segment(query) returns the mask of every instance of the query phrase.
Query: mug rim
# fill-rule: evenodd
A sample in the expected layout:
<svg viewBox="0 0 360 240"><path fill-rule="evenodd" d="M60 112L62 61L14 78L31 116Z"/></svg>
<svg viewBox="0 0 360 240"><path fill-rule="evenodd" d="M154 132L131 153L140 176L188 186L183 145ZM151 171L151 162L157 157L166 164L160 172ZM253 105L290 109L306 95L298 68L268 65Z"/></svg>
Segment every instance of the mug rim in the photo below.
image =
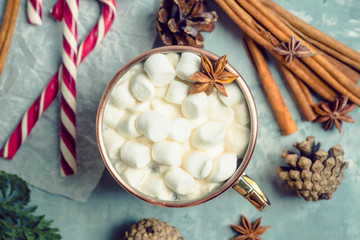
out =
<svg viewBox="0 0 360 240"><path fill-rule="evenodd" d="M191 52L197 54L203 54L213 61L217 60L219 57L215 54L203 49L187 46L174 45L172 46L164 46L152 49L137 56L128 62L115 74L107 85L103 93L99 103L96 118L96 134L99 151L105 165L107 169L120 186L134 196L142 200L157 206L180 208L198 205L206 202L220 195L233 185L241 176L244 172L250 161L254 151L257 138L258 124L257 113L254 98L247 84L244 79L238 71L227 62L225 69L239 76L235 81L243 93L249 110L250 124L250 133L248 146L246 152L240 165L232 176L221 186L216 190L202 197L193 200L177 201L167 201L154 198L147 195L137 190L125 181L120 175L115 168L106 152L103 137L103 116L106 104L111 91L121 77L134 65L146 59L150 56L157 53L182 52Z"/></svg>

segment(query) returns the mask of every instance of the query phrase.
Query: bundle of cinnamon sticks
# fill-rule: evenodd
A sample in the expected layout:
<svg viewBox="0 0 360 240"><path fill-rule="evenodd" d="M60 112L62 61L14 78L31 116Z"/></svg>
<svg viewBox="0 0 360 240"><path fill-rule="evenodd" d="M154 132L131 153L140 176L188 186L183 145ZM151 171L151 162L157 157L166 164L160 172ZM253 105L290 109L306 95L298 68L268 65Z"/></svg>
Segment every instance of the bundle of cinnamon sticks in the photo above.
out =
<svg viewBox="0 0 360 240"><path fill-rule="evenodd" d="M279 63L284 76L300 109L305 120L312 121L317 117L313 110L314 100L312 94L325 101L332 102L338 97L342 95L348 96L351 102L360 107L360 88L357 83L360 77L360 53L359 53L336 40L298 18L270 0L214 0L240 28L245 36L245 40L253 59L257 67L264 87L269 99L280 99L271 104L276 116L276 112L282 112L286 117L289 113L287 109L286 104L282 104L282 98L279 91L267 91L268 86L274 88L275 81L269 82L269 77L270 71L267 72L263 65L267 63L254 56L258 44L266 49ZM301 44L306 47L313 53L320 53L308 57L298 58L295 57L292 61L286 62L284 57L274 50L274 48L281 46L281 42L288 43L291 37L301 40ZM277 118L281 129L285 135L290 134L297 130L291 116L280 121L281 116Z"/></svg>
<svg viewBox="0 0 360 240"><path fill-rule="evenodd" d="M7 0L4 12L0 29L0 75L1 75L5 62L6 57L9 49L11 40L15 26L19 7L20 3L20 0Z"/></svg>

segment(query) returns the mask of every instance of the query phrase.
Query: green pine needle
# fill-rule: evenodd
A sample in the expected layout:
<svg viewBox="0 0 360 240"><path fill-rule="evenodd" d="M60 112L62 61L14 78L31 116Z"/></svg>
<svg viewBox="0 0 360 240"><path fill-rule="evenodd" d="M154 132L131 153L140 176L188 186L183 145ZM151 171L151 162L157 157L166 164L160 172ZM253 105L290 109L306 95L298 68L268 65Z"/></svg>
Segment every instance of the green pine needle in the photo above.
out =
<svg viewBox="0 0 360 240"><path fill-rule="evenodd" d="M0 171L0 192L1 190L0 199L0 239L13 240L43 240L47 239L56 240L61 239L57 228L52 228L51 225L52 221L45 220L45 216L37 216L33 214L37 207L28 207L27 205L30 199L30 191L25 181L24 181L15 175Z"/></svg>

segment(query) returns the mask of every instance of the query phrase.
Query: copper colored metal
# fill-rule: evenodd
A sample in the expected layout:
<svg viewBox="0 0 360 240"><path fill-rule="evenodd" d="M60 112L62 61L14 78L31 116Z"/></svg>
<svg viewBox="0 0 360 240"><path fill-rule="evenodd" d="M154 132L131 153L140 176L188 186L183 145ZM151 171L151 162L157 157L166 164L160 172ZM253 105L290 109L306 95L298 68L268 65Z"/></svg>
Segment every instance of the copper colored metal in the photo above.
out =
<svg viewBox="0 0 360 240"><path fill-rule="evenodd" d="M222 186L215 191L205 196L198 199L185 201L164 201L150 197L145 194L138 191L128 184L120 175L116 170L110 160L109 156L107 155L103 139L103 117L105 106L108 100L109 94L116 83L132 66L146 59L151 55L158 53L179 52L192 52L196 54L203 54L213 61L217 60L219 57L212 53L205 50L187 46L166 46L162 47L156 48L141 54L130 61L119 70L108 84L105 89L100 101L97 113L96 122L96 131L99 150L106 167L116 181L127 191L138 198L155 205L166 207L175 207L177 208L193 206L204 203L218 196L237 183L251 159L255 147L257 136L257 128L258 124L256 108L254 100L249 88L245 81L237 71L229 64L226 65L226 70L240 76L236 81L244 95L249 109L250 121L250 128L251 132L248 147L244 157L240 165L232 177L225 182Z"/></svg>

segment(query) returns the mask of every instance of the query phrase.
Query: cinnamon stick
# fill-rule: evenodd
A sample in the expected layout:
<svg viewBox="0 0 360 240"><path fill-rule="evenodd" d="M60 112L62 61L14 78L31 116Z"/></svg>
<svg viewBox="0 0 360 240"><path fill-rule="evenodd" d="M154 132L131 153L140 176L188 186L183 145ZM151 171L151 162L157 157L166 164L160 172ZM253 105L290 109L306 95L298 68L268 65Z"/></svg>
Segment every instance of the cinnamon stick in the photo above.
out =
<svg viewBox="0 0 360 240"><path fill-rule="evenodd" d="M347 65L341 62L335 58L327 54L324 54L324 56L327 60L344 73L347 77L353 81L353 82L358 83L360 79L360 74L351 68Z"/></svg>
<svg viewBox="0 0 360 240"><path fill-rule="evenodd" d="M336 58L326 53L323 53L323 57L329 62L342 72L344 74L351 80L356 83L358 83L360 79L360 74L348 65ZM313 46L316 51L316 52L320 52L320 48L319 50L316 46Z"/></svg>
<svg viewBox="0 0 360 240"><path fill-rule="evenodd" d="M232 6L240 12L241 16L245 16L247 20L248 19L252 18L246 11L250 13L257 20L273 33L280 39L289 39L289 37L280 29L264 15L259 12L249 1L245 0L235 0L241 7L237 7L234 5ZM337 97L337 94L329 87L325 84L314 74L305 66L299 61L298 66L305 72L315 81L333 97ZM317 63L312 59L306 59L311 65L315 69L321 73L336 82L330 75L329 77L323 68ZM271 40L276 47L281 43L276 39ZM242 6L245 9L241 9Z"/></svg>
<svg viewBox="0 0 360 240"><path fill-rule="evenodd" d="M323 55L326 60L332 64L342 72L351 80L356 83L358 83L360 79L360 73L354 70L360 70L360 63L358 63L354 61L346 56L334 50L311 38L303 33L299 30L297 29L288 22L286 20L276 13L272 12L275 15L285 24L293 31L301 37L310 43L314 45L314 49L318 52L322 51L327 52L323 54Z"/></svg>
<svg viewBox="0 0 360 240"><path fill-rule="evenodd" d="M273 51L274 46L278 44L278 40L276 39L267 31L260 25L243 9L233 0L227 0L223 1L219 0L214 0L233 20L240 28L244 32L249 36L256 42L267 50L280 62L285 65L297 76L322 97L329 101L334 101L335 98L329 89L325 88L323 83L317 81L302 70L303 68L298 66L303 64L297 59L295 59L288 64L286 64L282 56L279 55ZM271 43L275 41L275 45ZM360 105L360 99L359 102Z"/></svg>
<svg viewBox="0 0 360 240"><path fill-rule="evenodd" d="M299 83L299 82L295 77L287 68L282 65L280 65L280 67L283 73L285 79L288 84L299 107L301 111L304 118L308 121L312 121L316 119L317 118L312 108L307 95L304 92L302 87Z"/></svg>
<svg viewBox="0 0 360 240"><path fill-rule="evenodd" d="M238 25L240 29L244 32L256 42L260 45L264 47L265 49L269 50L273 49L274 46L260 35L254 24L253 24L252 28L246 24L252 25L248 23L247 23L242 19L240 17L238 12L233 10L233 6L230 1L226 0L214 0L234 22Z"/></svg>
<svg viewBox="0 0 360 240"><path fill-rule="evenodd" d="M360 53L347 46L317 29L289 12L274 2L270 0L261 0L263 4L277 13L288 21L292 25L296 28L310 37L315 40L322 43L330 48L335 50L340 53L341 53L356 62L360 64Z"/></svg>
<svg viewBox="0 0 360 240"><path fill-rule="evenodd" d="M342 94L344 95L348 95L350 100L360 106L360 87L358 86L346 76L339 70L326 60L322 55L316 55L312 57L307 57L302 59L307 65L327 82L331 86ZM257 11L253 11L252 14L259 22L263 19L261 23L273 33L277 37L282 41L288 42L290 36L294 36L300 39L296 34L277 18L260 3L259 0L246 0L248 2L252 4ZM303 40L303 45L307 46L314 53L314 47ZM242 2L246 1L244 0L237 0Z"/></svg>
<svg viewBox="0 0 360 240"><path fill-rule="evenodd" d="M1 75L5 62L6 57L10 46L11 40L15 26L18 12L19 7L20 3L20 0L7 0L13 2L12 5L10 18L7 31L5 37L0 53L0 75Z"/></svg>
<svg viewBox="0 0 360 240"><path fill-rule="evenodd" d="M301 68L310 78L317 82L321 86L334 98L338 97L338 95L335 90L322 81L317 75L302 62L298 60L299 64L297 64L297 67Z"/></svg>
<svg viewBox="0 0 360 240"><path fill-rule="evenodd" d="M244 11L233 1L228 0L225 2L229 5L225 5L221 3L224 10L232 15L228 15L237 22L239 26L243 31L247 31L251 32L243 23L242 25L241 19L247 22L248 25L252 26L256 29L263 29L259 26L257 26L256 22ZM301 105L300 109L304 110L304 116L307 120L311 121L315 119L316 117L305 94L303 94L302 90L299 84L295 84L297 83L295 78L292 78L296 81L292 81L291 84L293 90L300 93L299 95L295 94L297 100ZM290 66L293 70L296 69L295 72L304 77L307 76L302 70L301 68L296 68L295 63L291 63ZM268 50L272 51L274 46L270 44L266 44ZM238 19L231 13L231 9L235 10L238 16ZM265 71L265 75L259 71L259 74L263 79L266 75L266 70L262 70ZM311 84L313 82L309 76L307 78ZM250 40L252 41L248 44L250 49L251 43L254 41ZM274 97L268 95L269 100ZM281 58L275 55L276 56L281 62ZM273 85L276 86L275 82L273 80ZM259 63L258 62L257 66L261 64ZM259 39L258 35L256 38ZM267 66L265 61L266 68ZM328 98L331 99L331 96ZM249 39L249 37L246 38ZM255 60L255 58L252 59Z"/></svg>
<svg viewBox="0 0 360 240"><path fill-rule="evenodd" d="M320 49L318 52L322 51L325 52L338 60L350 66L354 69L358 71L360 71L360 62L357 62L353 60L333 49L314 39L313 39L294 27L288 22L285 19L273 12L272 13L278 18L300 37L317 48Z"/></svg>
<svg viewBox="0 0 360 240"><path fill-rule="evenodd" d="M8 28L10 21L11 14L13 6L14 1L10 0L7 0L5 7L5 8L1 24L0 31L0 52L4 43L5 37L8 30Z"/></svg>
<svg viewBox="0 0 360 240"><path fill-rule="evenodd" d="M307 99L310 105L310 106L314 106L315 103L311 93L309 89L301 80L297 79L296 79L301 87L301 88Z"/></svg>
<svg viewBox="0 0 360 240"><path fill-rule="evenodd" d="M268 100L277 120L278 123L284 135L288 135L293 133L297 131L297 127L285 102L278 87L277 86L274 80L266 62L262 54L252 39L245 35L244 38L252 57L259 75L264 89L268 97Z"/></svg>

